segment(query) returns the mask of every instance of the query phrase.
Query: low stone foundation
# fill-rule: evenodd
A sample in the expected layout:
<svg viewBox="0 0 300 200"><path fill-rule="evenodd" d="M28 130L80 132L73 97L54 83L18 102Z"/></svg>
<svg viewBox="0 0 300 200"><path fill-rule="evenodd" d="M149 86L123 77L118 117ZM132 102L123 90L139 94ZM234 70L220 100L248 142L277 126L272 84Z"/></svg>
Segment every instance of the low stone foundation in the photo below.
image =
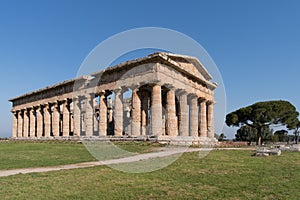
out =
<svg viewBox="0 0 300 200"><path fill-rule="evenodd" d="M217 139L213 138L203 137L184 136L180 137L180 136L175 137L163 136L158 137L154 136L150 136L148 135L146 136L138 136L134 137L130 136L119 137L111 136L105 136L101 137L97 136L68 136L62 137L64 136L54 137L39 137L41 138L33 137L29 138L27 137L23 137L11 138L10 140L36 141L40 141L55 140L64 141L68 140L73 141L126 141L131 142L135 141L140 142L147 142L145 141L153 142L157 142L163 144L177 145L188 146L204 146L211 147L216 145L217 143Z"/></svg>

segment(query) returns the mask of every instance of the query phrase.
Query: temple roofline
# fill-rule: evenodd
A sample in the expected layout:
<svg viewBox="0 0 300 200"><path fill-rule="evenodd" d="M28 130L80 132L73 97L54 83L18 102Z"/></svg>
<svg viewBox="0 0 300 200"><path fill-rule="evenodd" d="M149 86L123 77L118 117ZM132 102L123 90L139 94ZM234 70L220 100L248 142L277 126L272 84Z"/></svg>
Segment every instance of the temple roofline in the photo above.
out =
<svg viewBox="0 0 300 200"><path fill-rule="evenodd" d="M164 52L155 52L144 57L130 60L115 65L93 73L92 72L91 76L95 76L105 72L116 71L123 69L124 65L130 67L142 64L154 62L165 62L163 63L171 65L181 72L200 82L204 83L212 89L216 89L217 85L218 84L210 82L212 78L211 76L201 63L196 57L189 56ZM9 99L8 101L13 102L17 100L22 98L40 93L52 89L66 85L76 83L74 82L87 79L88 75L86 76L82 76L68 80L49 86L40 89L15 97ZM171 58L175 58L176 57L185 59L192 62L192 64L197 65L197 69L201 71L201 73L206 80L201 79L185 69L185 68Z"/></svg>

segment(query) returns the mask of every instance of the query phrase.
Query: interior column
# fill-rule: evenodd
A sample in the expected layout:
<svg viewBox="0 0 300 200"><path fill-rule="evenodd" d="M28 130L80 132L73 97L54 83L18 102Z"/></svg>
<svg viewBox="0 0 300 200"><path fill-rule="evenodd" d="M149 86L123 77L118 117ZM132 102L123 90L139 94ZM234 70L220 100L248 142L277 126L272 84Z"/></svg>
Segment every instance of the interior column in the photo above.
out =
<svg viewBox="0 0 300 200"><path fill-rule="evenodd" d="M146 135L147 133L148 117L149 97L149 93L146 91L141 91L141 97L140 95L141 105L141 133L142 135Z"/></svg>
<svg viewBox="0 0 300 200"><path fill-rule="evenodd" d="M93 127L94 125L93 129L93 133L94 131L98 136L99 132L99 122L97 114L96 109L100 109L99 106L98 100L97 102L98 97L96 94L95 97L93 99ZM100 114L99 112L99 116L100 118Z"/></svg>

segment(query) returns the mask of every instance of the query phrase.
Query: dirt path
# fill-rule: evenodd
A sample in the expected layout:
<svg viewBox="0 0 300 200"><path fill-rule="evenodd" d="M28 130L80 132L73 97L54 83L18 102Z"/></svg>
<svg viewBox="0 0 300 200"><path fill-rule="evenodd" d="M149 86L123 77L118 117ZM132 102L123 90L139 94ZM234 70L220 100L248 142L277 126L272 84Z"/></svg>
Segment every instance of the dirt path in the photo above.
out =
<svg viewBox="0 0 300 200"><path fill-rule="evenodd" d="M187 148L176 148L172 149L169 149L165 151L156 152L152 153L142 154L137 155L123 158L101 161L88 162L72 164L57 166L44 167L30 168L17 169L5 170L0 170L0 177L4 177L9 176L20 174L26 174L38 172L47 172L63 170L72 169L84 168L98 166L114 164L127 163L154 158L164 157L176 154L187 152L208 151L212 150L212 149L191 148L185 149ZM248 148L217 148L213 150L253 150L254 149Z"/></svg>

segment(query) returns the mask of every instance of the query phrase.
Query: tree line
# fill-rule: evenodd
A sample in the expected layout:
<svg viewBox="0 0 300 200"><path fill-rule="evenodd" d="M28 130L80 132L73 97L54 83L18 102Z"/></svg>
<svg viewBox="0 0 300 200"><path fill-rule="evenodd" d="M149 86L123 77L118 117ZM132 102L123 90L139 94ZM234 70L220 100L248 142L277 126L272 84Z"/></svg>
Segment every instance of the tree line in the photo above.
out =
<svg viewBox="0 0 300 200"><path fill-rule="evenodd" d="M239 127L239 128L236 134L236 140L241 141L247 141L251 142L255 141L257 145L262 145L263 142L270 141L276 142L280 141L284 142L290 139L288 135L288 130L293 130L294 135L294 139L297 143L299 139L300 123L298 118L299 114L296 109L291 103L287 101L280 100L278 101L272 101L258 102L248 106L239 109L226 115L226 122L227 126ZM273 125L277 125L282 126L287 128L273 133L273 131L270 127Z"/></svg>

